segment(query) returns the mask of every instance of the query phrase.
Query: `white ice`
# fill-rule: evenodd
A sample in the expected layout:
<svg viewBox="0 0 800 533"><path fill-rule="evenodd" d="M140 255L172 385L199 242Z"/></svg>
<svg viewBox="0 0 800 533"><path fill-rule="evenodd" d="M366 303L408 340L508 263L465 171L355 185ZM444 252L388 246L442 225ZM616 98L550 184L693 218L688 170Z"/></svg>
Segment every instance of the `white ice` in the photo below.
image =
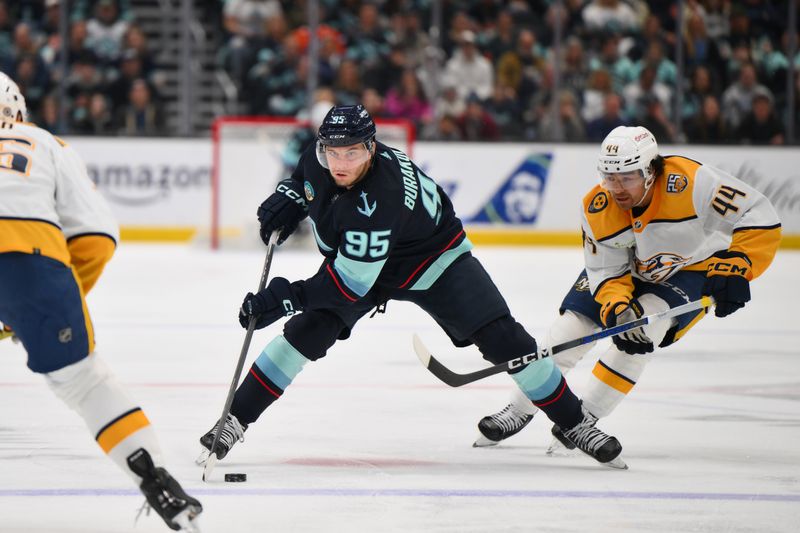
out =
<svg viewBox="0 0 800 533"><path fill-rule="evenodd" d="M606 532L799 532L800 528L800 324L796 315L800 253L781 250L772 268L752 285L752 303L726 320L707 317L674 347L658 352L634 391L601 427L620 438L630 470L619 471L600 466L585 456L545 457L550 425L541 415L523 432L495 449L472 449L479 418L505 405L510 380L505 374L456 390L442 385L420 365L412 350L411 333L418 332L437 356L461 372L485 366L475 348L455 349L431 319L408 303L389 302L388 313L361 321L350 340L338 343L322 361L307 366L282 398L268 410L204 485L194 460L200 449L197 440L220 415L244 336L235 318L243 294L256 287L263 260L261 251L213 253L193 247L123 244L88 301L96 329L98 351L148 414L159 435L171 472L204 504L203 531L207 532ZM131 483L100 451L78 417L54 398L40 377L27 371L23 349L7 340L0 342L0 532L168 532L155 514L133 521L143 499ZM565 248L483 248L475 250L505 295L515 316L541 338L582 264L580 250ZM274 256L273 274L295 279L312 274L320 261L316 253L282 250ZM605 340L567 378L579 393ZM282 327L277 324L255 334L245 369ZM246 472L247 483L224 483L225 472Z"/></svg>

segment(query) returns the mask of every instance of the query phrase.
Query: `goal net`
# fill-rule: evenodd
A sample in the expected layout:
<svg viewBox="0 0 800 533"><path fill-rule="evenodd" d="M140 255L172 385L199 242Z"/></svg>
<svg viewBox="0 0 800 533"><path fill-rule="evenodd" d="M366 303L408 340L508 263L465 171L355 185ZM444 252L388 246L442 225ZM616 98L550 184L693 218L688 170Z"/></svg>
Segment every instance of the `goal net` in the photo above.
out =
<svg viewBox="0 0 800 533"><path fill-rule="evenodd" d="M221 117L216 119L212 126L213 157L212 164L212 194L211 220L207 233L201 230L198 234L198 240L202 243L208 242L212 248L254 248L262 245L258 233L257 208L264 199L275 190L277 182L289 176L301 154L301 146L314 141L314 134L307 123L292 118L260 116L256 117ZM378 140L412 155L414 139L414 129L410 122L403 120L376 120Z"/></svg>

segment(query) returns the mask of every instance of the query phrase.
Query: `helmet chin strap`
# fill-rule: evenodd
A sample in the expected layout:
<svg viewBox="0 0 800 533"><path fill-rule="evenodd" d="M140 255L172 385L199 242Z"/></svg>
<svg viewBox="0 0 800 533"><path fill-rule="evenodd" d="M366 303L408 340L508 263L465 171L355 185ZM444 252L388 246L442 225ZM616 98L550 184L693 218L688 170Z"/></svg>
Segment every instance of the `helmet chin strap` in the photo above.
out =
<svg viewBox="0 0 800 533"><path fill-rule="evenodd" d="M639 207L640 205L648 195L649 191L653 184L655 180L655 176L649 173L648 172L648 176L645 180L644 192L641 198L638 202L633 205L633 207Z"/></svg>

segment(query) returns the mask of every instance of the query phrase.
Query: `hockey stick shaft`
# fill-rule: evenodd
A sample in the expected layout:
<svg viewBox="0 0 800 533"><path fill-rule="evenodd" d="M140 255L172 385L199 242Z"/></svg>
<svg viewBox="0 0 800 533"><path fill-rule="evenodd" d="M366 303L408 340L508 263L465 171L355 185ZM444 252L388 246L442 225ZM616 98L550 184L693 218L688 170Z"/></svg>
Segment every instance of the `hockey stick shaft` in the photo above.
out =
<svg viewBox="0 0 800 533"><path fill-rule="evenodd" d="M535 353L522 356L478 371L462 374L454 372L437 360L428 350L417 335L414 335L414 347L418 356L427 369L443 382L452 387L457 387L474 382L493 375L518 369L534 361L598 340L619 334L660 320L667 319L710 307L714 302L712 297L704 296L698 300L628 322L624 324L601 330L592 334L559 344L548 349L539 350Z"/></svg>
<svg viewBox="0 0 800 533"><path fill-rule="evenodd" d="M218 444L223 427L231 408L233 399L243 368L255 328L256 322L256 317L251 317L249 321L248 326L237 364L220 419L217 425L217 430L214 436L210 452L205 464L202 477L202 481L207 481L216 463L217 459L215 451ZM258 287L258 292L262 291L265 287L271 266L272 259L279 233L276 231L270 235L267 252Z"/></svg>

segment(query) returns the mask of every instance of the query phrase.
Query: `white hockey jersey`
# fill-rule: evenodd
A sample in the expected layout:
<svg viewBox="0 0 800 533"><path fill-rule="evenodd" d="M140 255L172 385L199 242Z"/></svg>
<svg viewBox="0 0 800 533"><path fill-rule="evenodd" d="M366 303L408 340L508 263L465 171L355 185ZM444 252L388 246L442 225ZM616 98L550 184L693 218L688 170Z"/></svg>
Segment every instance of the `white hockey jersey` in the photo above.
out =
<svg viewBox="0 0 800 533"><path fill-rule="evenodd" d="M582 222L585 262L590 288L596 300L606 309L610 303L631 300L633 291L633 276L654 283L664 282L681 269L706 271L715 261L714 254L727 251L740 255L749 265L745 275L749 281L761 274L771 263L780 241L780 222L774 208L761 193L724 171L680 156L667 156L664 172L653 184L655 190L650 204L640 216L634 216L633 211L619 208L607 190L598 185L584 197Z"/></svg>
<svg viewBox="0 0 800 533"><path fill-rule="evenodd" d="M108 206L89 178L84 164L76 152L60 139L30 123L17 123L13 128L0 130L0 253L17 252L43 255L75 267L85 293L91 288L113 253L119 234L118 227Z"/></svg>

